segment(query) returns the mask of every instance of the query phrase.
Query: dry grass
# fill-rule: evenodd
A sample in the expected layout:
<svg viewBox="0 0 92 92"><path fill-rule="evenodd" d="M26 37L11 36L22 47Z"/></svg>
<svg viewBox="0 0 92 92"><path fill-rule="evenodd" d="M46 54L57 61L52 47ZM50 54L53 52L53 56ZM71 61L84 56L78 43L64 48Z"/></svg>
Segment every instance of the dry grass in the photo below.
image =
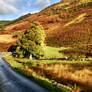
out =
<svg viewBox="0 0 92 92"><path fill-rule="evenodd" d="M16 39L11 36L13 35L6 34L4 35L0 35L0 52L7 52L8 50L11 46L15 46L16 44Z"/></svg>
<svg viewBox="0 0 92 92"><path fill-rule="evenodd" d="M6 30L11 30L15 27L17 27L21 25L28 23L26 22L20 22L18 23L17 23L10 25L6 27Z"/></svg>
<svg viewBox="0 0 92 92"><path fill-rule="evenodd" d="M73 24L79 23L84 20L86 15L88 14L84 13L78 16L78 17L74 19L70 22L64 25L65 27L70 25Z"/></svg>
<svg viewBox="0 0 92 92"><path fill-rule="evenodd" d="M73 87L74 91L75 92L76 89L78 92L83 92L81 91L86 92L91 92L92 88L92 64L82 63L84 64L80 63L82 64L74 63L70 63L72 64L66 63L61 63L59 64L52 64L48 65L44 64L46 65L42 65L38 66L41 67L36 69L35 67L35 70L45 76L51 78L49 79L53 79L58 82L62 83L71 87Z"/></svg>
<svg viewBox="0 0 92 92"><path fill-rule="evenodd" d="M12 38L12 35L4 34L6 35L0 35L0 43L10 43L16 41L16 39Z"/></svg>
<svg viewBox="0 0 92 92"><path fill-rule="evenodd" d="M53 80L57 82L65 85L68 86L73 89L73 92L91 92L92 90L92 64L91 62L75 61L60 61L56 60L58 61L53 60L55 61L51 60L34 60L30 61L29 59L18 59L8 55L9 56L5 56L5 60L9 63L12 65L10 66L17 67L21 67L21 64L24 69L25 70L29 72L35 71L34 72L38 75L44 77L50 80Z"/></svg>

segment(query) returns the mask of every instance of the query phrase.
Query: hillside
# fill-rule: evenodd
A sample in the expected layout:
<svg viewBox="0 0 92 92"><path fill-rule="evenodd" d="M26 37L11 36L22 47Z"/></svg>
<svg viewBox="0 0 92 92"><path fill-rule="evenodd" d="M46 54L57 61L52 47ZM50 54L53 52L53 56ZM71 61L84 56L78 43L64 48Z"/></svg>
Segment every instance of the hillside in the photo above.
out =
<svg viewBox="0 0 92 92"><path fill-rule="evenodd" d="M25 17L17 19L17 22L16 20L11 22L4 26L6 31L2 32L0 32L0 34L7 34L11 35L18 34L25 31L33 21L39 21L44 28L46 35L47 35L46 40L46 44L52 46L59 46L57 47L66 46L72 46L72 47L78 44L78 46L86 46L88 44L91 48L92 46L92 14L92 0L64 0L58 3L48 7L40 12L35 14L29 14Z"/></svg>
<svg viewBox="0 0 92 92"><path fill-rule="evenodd" d="M4 25L10 22L11 21L0 21L0 25Z"/></svg>

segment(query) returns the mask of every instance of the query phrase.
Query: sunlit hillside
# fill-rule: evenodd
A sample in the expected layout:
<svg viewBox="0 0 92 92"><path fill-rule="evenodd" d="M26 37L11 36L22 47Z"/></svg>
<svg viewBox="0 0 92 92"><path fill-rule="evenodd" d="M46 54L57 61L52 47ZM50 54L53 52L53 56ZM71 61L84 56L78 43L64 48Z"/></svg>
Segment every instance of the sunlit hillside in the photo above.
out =
<svg viewBox="0 0 92 92"><path fill-rule="evenodd" d="M86 44L92 45L91 44L92 40L91 39L92 31L91 33L92 17L92 4L91 0L64 0L58 3L48 7L40 12L35 14L30 14L20 17L20 18L13 21L7 23L4 27L5 27L5 31L1 31L0 34L10 34L14 35L25 31L33 21L39 21L40 23L44 28L46 35L47 35L46 40L46 44L52 46L59 46L57 47L66 46L74 46L78 44L86 46Z"/></svg>

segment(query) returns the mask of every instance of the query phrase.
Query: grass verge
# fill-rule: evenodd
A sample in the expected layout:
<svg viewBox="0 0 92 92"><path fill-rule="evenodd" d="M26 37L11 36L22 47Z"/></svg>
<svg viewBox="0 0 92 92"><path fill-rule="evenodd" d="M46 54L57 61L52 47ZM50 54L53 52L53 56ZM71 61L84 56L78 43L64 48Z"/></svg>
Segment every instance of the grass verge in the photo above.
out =
<svg viewBox="0 0 92 92"><path fill-rule="evenodd" d="M3 57L3 60L7 61L11 66L13 70L25 76L34 81L38 83L42 86L48 89L52 92L70 92L70 91L63 88L56 87L58 86L56 84L51 82L49 79L39 75L34 71L28 68L27 63L28 65L29 60L27 59L19 59L15 58L10 55L7 55ZM38 63L32 63L34 61L31 61L31 64L33 64L33 66L36 66L34 65Z"/></svg>

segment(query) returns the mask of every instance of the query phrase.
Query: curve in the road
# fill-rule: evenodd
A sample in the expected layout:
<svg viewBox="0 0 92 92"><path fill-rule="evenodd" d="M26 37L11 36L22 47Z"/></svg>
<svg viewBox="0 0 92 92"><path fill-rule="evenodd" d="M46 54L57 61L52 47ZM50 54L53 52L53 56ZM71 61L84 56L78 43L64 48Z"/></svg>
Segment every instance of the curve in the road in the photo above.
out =
<svg viewBox="0 0 92 92"><path fill-rule="evenodd" d="M0 55L0 92L51 92L46 89L40 86L34 82L28 79L17 73L12 70L8 63L2 60L2 56L4 55Z"/></svg>

